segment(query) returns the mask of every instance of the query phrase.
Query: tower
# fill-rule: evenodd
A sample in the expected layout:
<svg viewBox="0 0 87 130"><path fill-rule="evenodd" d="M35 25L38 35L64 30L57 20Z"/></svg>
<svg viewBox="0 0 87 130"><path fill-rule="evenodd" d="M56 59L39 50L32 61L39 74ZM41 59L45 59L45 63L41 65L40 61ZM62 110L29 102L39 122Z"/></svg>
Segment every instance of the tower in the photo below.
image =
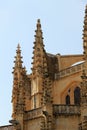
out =
<svg viewBox="0 0 87 130"><path fill-rule="evenodd" d="M37 28L35 32L36 32L34 45L33 50L34 48L33 53L33 63L32 72L31 89L31 108L34 109L41 107L43 111L44 114L46 114L45 116L47 121L47 125L44 121L45 124L45 128L46 127L50 130L52 129L52 124L51 126L52 122L52 79L50 75L49 67L48 62L48 58L49 58L44 48L43 39L43 37L41 27L40 21L38 18L37 23ZM43 128L41 129L45 129L44 126L42 126Z"/></svg>
<svg viewBox="0 0 87 130"><path fill-rule="evenodd" d="M14 63L15 63L14 67L13 68L13 87L12 98L13 110L11 123L17 128L15 129L19 129L23 130L24 128L23 124L24 118L24 110L25 112L28 108L29 110L30 102L29 98L30 96L30 82L28 76L26 74L26 69L27 68L23 67L22 62L23 64L22 59L20 47L19 43L17 49Z"/></svg>
<svg viewBox="0 0 87 130"><path fill-rule="evenodd" d="M37 24L37 28L35 32L36 32L34 45L33 50L34 48L33 53L33 58L32 56L33 61L32 74L31 91L32 101L31 100L32 105L32 109L34 109L40 107L41 107L42 91L43 91L42 88L42 82L44 74L45 73L47 73L47 64L46 53L44 48L43 39L41 27L40 21L38 18Z"/></svg>
<svg viewBox="0 0 87 130"><path fill-rule="evenodd" d="M87 7L86 5L85 14L84 23L83 38L83 42L84 54L83 52L84 56L84 62L85 60L84 65L84 67L83 72L81 78L82 78L81 87L81 116L82 126L82 130L83 130L87 129Z"/></svg>

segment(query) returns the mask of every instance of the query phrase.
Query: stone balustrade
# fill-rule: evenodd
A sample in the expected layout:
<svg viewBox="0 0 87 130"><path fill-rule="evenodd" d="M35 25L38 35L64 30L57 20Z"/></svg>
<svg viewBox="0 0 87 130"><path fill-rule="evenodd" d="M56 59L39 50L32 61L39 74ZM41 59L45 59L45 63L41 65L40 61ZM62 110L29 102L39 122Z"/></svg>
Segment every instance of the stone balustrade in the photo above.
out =
<svg viewBox="0 0 87 130"><path fill-rule="evenodd" d="M62 77L68 76L75 73L82 71L84 67L84 64L82 63L77 65L76 65L65 69L60 71L61 72L56 73L55 75L55 79L64 78Z"/></svg>
<svg viewBox="0 0 87 130"><path fill-rule="evenodd" d="M34 109L26 112L28 114L25 114L25 120L28 120L40 117L42 113L42 109L40 108L36 108L38 109Z"/></svg>
<svg viewBox="0 0 87 130"><path fill-rule="evenodd" d="M53 115L57 116L60 115L80 115L80 106L79 105L75 106L77 105L53 105Z"/></svg>

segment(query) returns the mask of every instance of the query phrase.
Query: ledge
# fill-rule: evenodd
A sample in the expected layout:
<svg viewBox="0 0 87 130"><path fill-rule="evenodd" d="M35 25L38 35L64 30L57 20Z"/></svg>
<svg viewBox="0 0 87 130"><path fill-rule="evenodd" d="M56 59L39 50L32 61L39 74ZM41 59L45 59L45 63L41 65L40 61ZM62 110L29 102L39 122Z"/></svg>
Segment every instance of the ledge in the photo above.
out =
<svg viewBox="0 0 87 130"><path fill-rule="evenodd" d="M80 106L79 105L75 106L77 105L53 105L53 115L55 116L68 115L66 116L73 115L80 115Z"/></svg>

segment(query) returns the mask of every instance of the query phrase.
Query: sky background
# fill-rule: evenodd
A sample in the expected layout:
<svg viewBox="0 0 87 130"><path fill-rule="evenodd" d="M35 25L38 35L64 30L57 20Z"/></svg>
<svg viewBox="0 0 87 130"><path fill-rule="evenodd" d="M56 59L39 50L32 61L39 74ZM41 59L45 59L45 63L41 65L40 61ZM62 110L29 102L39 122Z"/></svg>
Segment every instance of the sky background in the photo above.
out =
<svg viewBox="0 0 87 130"><path fill-rule="evenodd" d="M84 18L84 12L87 1L87 0L0 0L0 76L0 126L1 126L9 124L9 120L11 119L12 109L11 99L12 93L12 87L13 77L11 72L14 65L13 60L14 62L14 57L16 54L16 48L18 43L20 43L22 52L23 60L24 61L23 65L25 65L29 74L31 71L31 66L33 47L34 38L37 20L38 18L42 21L41 22L43 33L45 48L47 52L54 54L60 53L61 55L70 54L82 54L83 52L82 39L83 22Z"/></svg>

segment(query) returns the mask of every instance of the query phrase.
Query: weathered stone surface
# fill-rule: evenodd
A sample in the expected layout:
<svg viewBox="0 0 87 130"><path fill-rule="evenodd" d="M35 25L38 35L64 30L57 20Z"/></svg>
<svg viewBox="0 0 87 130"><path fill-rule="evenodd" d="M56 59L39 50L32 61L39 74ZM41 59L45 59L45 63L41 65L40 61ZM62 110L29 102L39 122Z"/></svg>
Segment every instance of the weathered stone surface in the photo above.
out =
<svg viewBox="0 0 87 130"><path fill-rule="evenodd" d="M6 126L0 127L1 130L55 130L87 130L87 7L86 7L84 24L83 37L83 44L84 52L83 54L75 55L61 55L59 54L55 55L47 53L44 47L43 38L40 20L38 18L36 29L35 40L33 50L32 74L27 74L26 69L22 64L22 59L20 47L19 43L18 46L16 53L15 62L13 73L13 81L12 102L13 106L12 119L10 122L12 123L12 126Z"/></svg>

